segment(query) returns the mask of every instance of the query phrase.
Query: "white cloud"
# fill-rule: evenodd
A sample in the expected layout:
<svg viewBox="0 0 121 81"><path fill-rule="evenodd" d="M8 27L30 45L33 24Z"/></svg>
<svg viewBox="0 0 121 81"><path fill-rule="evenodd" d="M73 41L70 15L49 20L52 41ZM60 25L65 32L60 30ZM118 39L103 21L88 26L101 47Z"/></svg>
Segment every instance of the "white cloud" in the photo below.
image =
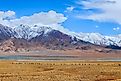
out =
<svg viewBox="0 0 121 81"><path fill-rule="evenodd" d="M10 23L9 20L14 18L15 16L15 12L13 11L9 11L3 12L5 11L0 11L0 24L7 25L7 27Z"/></svg>
<svg viewBox="0 0 121 81"><path fill-rule="evenodd" d="M0 11L0 18L1 20L5 18L13 18L15 16L15 12L14 11L10 11L4 12L5 11Z"/></svg>
<svg viewBox="0 0 121 81"><path fill-rule="evenodd" d="M99 28L98 24L96 27L97 28Z"/></svg>
<svg viewBox="0 0 121 81"><path fill-rule="evenodd" d="M121 28L117 27L112 29L115 31L121 30L119 29Z"/></svg>
<svg viewBox="0 0 121 81"><path fill-rule="evenodd" d="M97 9L101 11L100 13L95 13L88 15L79 15L76 17L80 18L93 20L103 22L107 21L110 22L115 22L121 24L121 0L91 0L93 1L88 1L78 2L78 4L80 4L84 6L84 9Z"/></svg>
<svg viewBox="0 0 121 81"><path fill-rule="evenodd" d="M75 7L71 6L69 7L67 7L65 12L72 12L73 11Z"/></svg>
<svg viewBox="0 0 121 81"><path fill-rule="evenodd" d="M34 24L39 25L45 25L50 26L55 24L59 26L62 24L60 23L62 23L68 18L64 17L64 15L60 13L57 13L57 12L51 10L51 11L48 12L44 12L36 13L30 16L24 16L20 18L15 18L15 12L13 11L8 11L6 12L0 11L0 24L7 25L8 26L12 26L10 27L14 26L17 26L21 24L30 25L36 25Z"/></svg>

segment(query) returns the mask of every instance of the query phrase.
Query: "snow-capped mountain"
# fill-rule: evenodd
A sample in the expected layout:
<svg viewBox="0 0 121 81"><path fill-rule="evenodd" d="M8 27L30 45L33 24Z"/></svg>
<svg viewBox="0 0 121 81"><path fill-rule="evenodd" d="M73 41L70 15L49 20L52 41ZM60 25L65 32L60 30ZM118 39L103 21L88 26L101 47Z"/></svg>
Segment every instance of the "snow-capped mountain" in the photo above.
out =
<svg viewBox="0 0 121 81"><path fill-rule="evenodd" d="M36 25L32 26L22 25L22 24L13 28L14 31L18 33L14 36L17 38L23 38L28 40L33 38L34 37L38 36L42 34L45 34L53 30L51 29L53 28L42 26L38 26Z"/></svg>
<svg viewBox="0 0 121 81"><path fill-rule="evenodd" d="M79 37L81 40L90 42L94 44L100 45L104 46L102 45L106 45L109 46L107 45L112 45L121 47L121 36L120 35L112 36L105 36L98 33L81 33L80 32Z"/></svg>
<svg viewBox="0 0 121 81"><path fill-rule="evenodd" d="M7 39L12 38L10 37L20 38L28 40L37 39L40 41L46 41L50 39L52 40L50 41L54 40L53 41L57 39L58 41L62 41L63 39L63 42L68 40L68 42L73 41L73 44L75 41L75 43L81 40L86 42L90 42L90 43L103 46L107 46L112 45L121 47L121 33L120 35L112 36L105 36L98 33L78 33L72 32L66 29L58 30L56 27L54 30L54 27L42 26L36 25L30 26L21 24L18 26L13 27L9 27L1 25L0 26L0 40ZM76 42L75 40L76 37Z"/></svg>
<svg viewBox="0 0 121 81"><path fill-rule="evenodd" d="M15 51L19 49L19 48L24 49L32 48L33 50L33 46L35 48L45 47L43 48L54 49L77 49L75 48L81 49L81 46L91 46L91 44L93 47L93 44L92 44L91 43L80 40L75 37L74 37L71 35L65 34L65 33L58 30L53 29L52 27L42 26L35 25L33 26L21 25L14 27L9 27L1 25L0 28L3 35L5 34L5 36L1 37L2 35L0 37L4 39L0 39L1 40L0 45L0 50L8 51L9 50L13 50ZM6 36L5 40L3 37L5 37ZM6 48L5 50L3 49ZM87 48L82 48L85 49Z"/></svg>

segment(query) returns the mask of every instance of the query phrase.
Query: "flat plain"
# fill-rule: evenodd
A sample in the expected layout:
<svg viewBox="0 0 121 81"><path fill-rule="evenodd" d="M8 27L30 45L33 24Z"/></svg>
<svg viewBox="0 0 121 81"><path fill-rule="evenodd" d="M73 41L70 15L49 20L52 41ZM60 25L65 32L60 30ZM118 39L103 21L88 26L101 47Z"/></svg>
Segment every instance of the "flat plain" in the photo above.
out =
<svg viewBox="0 0 121 81"><path fill-rule="evenodd" d="M115 62L91 61L0 61L0 81L121 81L121 62Z"/></svg>

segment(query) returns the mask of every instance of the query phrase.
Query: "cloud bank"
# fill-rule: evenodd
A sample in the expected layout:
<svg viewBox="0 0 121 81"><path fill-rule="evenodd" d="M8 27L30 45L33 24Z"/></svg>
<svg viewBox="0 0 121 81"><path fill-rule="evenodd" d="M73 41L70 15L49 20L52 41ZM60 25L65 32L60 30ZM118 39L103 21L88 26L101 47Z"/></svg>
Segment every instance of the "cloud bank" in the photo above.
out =
<svg viewBox="0 0 121 81"><path fill-rule="evenodd" d="M84 1L80 1L76 4L83 5L84 7L84 9L96 9L100 11L100 12L97 13L95 12L91 14L87 15L78 15L78 18L84 19L88 19L96 21L104 22L108 21L109 22L114 22L120 24L121 24L121 0L86 0Z"/></svg>
<svg viewBox="0 0 121 81"><path fill-rule="evenodd" d="M7 26L11 23L9 21L15 17L15 12L13 11L9 11L3 12L5 11L0 11L0 24L7 25Z"/></svg>
<svg viewBox="0 0 121 81"><path fill-rule="evenodd" d="M16 15L14 11L9 11L3 12L5 11L0 11L0 24L1 24L12 27L17 26L21 24L28 25L40 25L55 26L53 25L57 26L61 26L61 24L68 18L64 17L64 15L60 13L58 13L56 12L51 10L52 11L46 12L44 12L36 13L30 16L25 16L18 18L16 18Z"/></svg>

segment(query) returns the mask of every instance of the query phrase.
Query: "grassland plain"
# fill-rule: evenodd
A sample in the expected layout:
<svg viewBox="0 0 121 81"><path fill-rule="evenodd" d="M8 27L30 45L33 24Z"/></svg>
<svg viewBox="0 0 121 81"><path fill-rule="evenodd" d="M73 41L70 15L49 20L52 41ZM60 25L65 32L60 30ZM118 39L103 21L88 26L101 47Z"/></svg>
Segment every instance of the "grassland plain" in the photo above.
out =
<svg viewBox="0 0 121 81"><path fill-rule="evenodd" d="M0 81L121 81L121 62L113 62L91 61L50 61L52 62L46 61L12 61L0 61Z"/></svg>

